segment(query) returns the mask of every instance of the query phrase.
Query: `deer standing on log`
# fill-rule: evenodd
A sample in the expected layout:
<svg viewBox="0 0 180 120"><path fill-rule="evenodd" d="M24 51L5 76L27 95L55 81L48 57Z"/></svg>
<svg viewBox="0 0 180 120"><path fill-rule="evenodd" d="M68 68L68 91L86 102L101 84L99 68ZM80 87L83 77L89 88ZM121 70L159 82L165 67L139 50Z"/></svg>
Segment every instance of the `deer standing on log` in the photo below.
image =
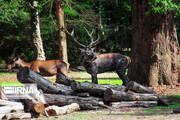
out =
<svg viewBox="0 0 180 120"><path fill-rule="evenodd" d="M103 73L109 71L115 70L118 75L122 80L123 81L123 85L127 85L127 84L129 81L128 77L126 76L125 72L128 66L128 65L131 61L129 57L127 56L122 55L118 53L112 53L102 54L94 53L94 47L98 44L99 36L98 39L94 41L92 36L93 32L93 30L90 34L85 27L85 29L89 36L91 40L91 43L87 46L80 43L74 38L74 29L70 34L67 30L67 32L73 39L81 48L79 48L81 51L80 60L81 64L86 70L90 75L91 73L92 82L96 84L98 84L97 78L97 74L99 73Z"/></svg>
<svg viewBox="0 0 180 120"><path fill-rule="evenodd" d="M10 65L8 65L8 69L11 69L17 66L21 67L25 67L26 66L34 71L39 74L43 76L51 76L59 74L57 73L59 72L66 76L67 76L67 74L69 67L69 63L63 62L65 61L57 60L46 60L44 61L40 60L36 60L28 63L23 61L20 57L19 55L18 57L17 57L13 59L13 63Z"/></svg>

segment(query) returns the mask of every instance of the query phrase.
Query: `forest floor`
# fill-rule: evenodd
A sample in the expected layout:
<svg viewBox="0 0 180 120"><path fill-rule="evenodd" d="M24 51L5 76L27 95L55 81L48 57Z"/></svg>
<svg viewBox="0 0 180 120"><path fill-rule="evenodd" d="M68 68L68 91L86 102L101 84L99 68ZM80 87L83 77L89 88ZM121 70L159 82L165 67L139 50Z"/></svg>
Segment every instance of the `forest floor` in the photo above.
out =
<svg viewBox="0 0 180 120"><path fill-rule="evenodd" d="M47 118L46 117L40 118L38 119L47 120L53 120L57 119L66 120L180 120L180 114L174 114L172 110L174 110L171 108L120 108L122 109L118 109L111 111L107 109L97 110L79 111L66 115L59 116ZM180 84L176 86L170 86L162 85L155 87L150 87L158 93L156 94L165 95L180 95ZM17 82L16 74L0 74L0 83L3 82ZM72 71L67 75L71 78L85 79L90 78L90 75L84 72L72 72ZM100 78L118 78L118 76L114 73L104 73L97 76ZM179 98L175 99L171 99L170 102L173 103L180 103L180 98L178 99ZM56 78L56 76L52 76L54 77L49 77L48 79L52 80Z"/></svg>

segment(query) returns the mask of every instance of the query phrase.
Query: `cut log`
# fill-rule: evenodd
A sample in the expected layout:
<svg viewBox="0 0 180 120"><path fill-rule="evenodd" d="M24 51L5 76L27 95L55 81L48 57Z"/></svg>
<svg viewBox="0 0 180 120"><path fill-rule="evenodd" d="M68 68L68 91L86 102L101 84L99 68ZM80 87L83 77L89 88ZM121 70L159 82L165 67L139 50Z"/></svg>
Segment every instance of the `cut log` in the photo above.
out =
<svg viewBox="0 0 180 120"><path fill-rule="evenodd" d="M20 102L15 102L3 100L0 99L0 106L10 106L13 112L19 112L24 110L24 105Z"/></svg>
<svg viewBox="0 0 180 120"><path fill-rule="evenodd" d="M156 107L157 105L157 101L124 101L122 102L112 102L111 101L110 106L114 108L129 107Z"/></svg>
<svg viewBox="0 0 180 120"><path fill-rule="evenodd" d="M158 99L159 98L155 95L151 94L140 94L127 92L123 92L117 91L109 88L105 91L104 96L104 100L107 101L117 102L118 101L157 101Z"/></svg>
<svg viewBox="0 0 180 120"><path fill-rule="evenodd" d="M46 116L54 116L67 114L71 113L80 109L80 106L76 103L72 103L72 104L61 107L55 106L55 105L47 107L46 109L46 113L49 114Z"/></svg>
<svg viewBox="0 0 180 120"><path fill-rule="evenodd" d="M75 81L73 80L67 76L63 75L65 74L58 73L60 74L57 74L55 83L63 84L69 86L71 85L71 82Z"/></svg>
<svg viewBox="0 0 180 120"><path fill-rule="evenodd" d="M24 108L26 112L30 112L41 113L43 114L45 110L45 108L44 103L40 102L39 102L29 95L28 94L24 94L23 98L25 98L21 100L24 104Z"/></svg>
<svg viewBox="0 0 180 120"><path fill-rule="evenodd" d="M116 90L119 91L124 91L122 92L126 91L126 87L125 86L115 85L100 85L88 82L79 82L73 81L71 84L72 91L73 90L77 92L89 92L90 94L91 95L101 97L103 97L103 95L105 91L107 88L111 88Z"/></svg>
<svg viewBox="0 0 180 120"><path fill-rule="evenodd" d="M71 92L73 92L71 88L68 86L63 85L55 83L53 83L47 79L42 77L42 76L38 74L32 70L27 67L22 67L24 68L21 68L17 74L17 78L19 82L24 83L36 83L38 88L39 89L43 89L41 90L45 93L50 93L65 94L71 94Z"/></svg>
<svg viewBox="0 0 180 120"><path fill-rule="evenodd" d="M2 118L7 120L12 119L30 119L31 118L31 114L29 113L20 113L15 112L11 113L8 113Z"/></svg>
<svg viewBox="0 0 180 120"><path fill-rule="evenodd" d="M156 94L156 92L151 89L148 88L139 84L139 83L132 81L131 81L127 84L126 88L127 86L127 89L137 93L145 93Z"/></svg>
<svg viewBox="0 0 180 120"><path fill-rule="evenodd" d="M44 94L45 100L48 104L52 105L63 106L68 105L72 103L76 103L80 105L80 109L85 109L83 110L91 109L95 109L104 107L106 108L107 106L101 103L99 102L101 102L101 98L91 97L86 97L70 96L65 95L51 94Z"/></svg>

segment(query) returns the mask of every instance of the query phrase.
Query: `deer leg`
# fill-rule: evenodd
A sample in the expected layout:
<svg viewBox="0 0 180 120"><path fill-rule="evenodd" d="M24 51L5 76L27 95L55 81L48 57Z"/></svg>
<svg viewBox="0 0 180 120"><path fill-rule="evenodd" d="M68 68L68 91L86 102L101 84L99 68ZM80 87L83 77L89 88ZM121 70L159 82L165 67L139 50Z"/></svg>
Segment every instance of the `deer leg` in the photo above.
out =
<svg viewBox="0 0 180 120"><path fill-rule="evenodd" d="M92 81L92 83L98 84L97 78L97 74L96 73L92 73L91 75Z"/></svg>
<svg viewBox="0 0 180 120"><path fill-rule="evenodd" d="M123 81L123 85L127 86L126 85L128 84L129 80L125 73L125 70L118 70L116 71L118 75L122 80Z"/></svg>

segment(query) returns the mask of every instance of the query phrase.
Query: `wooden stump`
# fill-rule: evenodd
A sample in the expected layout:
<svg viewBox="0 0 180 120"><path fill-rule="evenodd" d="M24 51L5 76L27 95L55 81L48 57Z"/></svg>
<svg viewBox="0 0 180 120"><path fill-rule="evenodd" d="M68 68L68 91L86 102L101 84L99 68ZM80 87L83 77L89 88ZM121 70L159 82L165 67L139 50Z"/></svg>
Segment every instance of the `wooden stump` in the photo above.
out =
<svg viewBox="0 0 180 120"><path fill-rule="evenodd" d="M77 82L75 81L71 83L71 86L72 90L76 91L77 92L89 92L90 94L91 95L101 97L103 97L103 95L105 91L107 88L111 88L119 91L126 91L126 87L125 86L115 85L100 85L88 82Z"/></svg>

